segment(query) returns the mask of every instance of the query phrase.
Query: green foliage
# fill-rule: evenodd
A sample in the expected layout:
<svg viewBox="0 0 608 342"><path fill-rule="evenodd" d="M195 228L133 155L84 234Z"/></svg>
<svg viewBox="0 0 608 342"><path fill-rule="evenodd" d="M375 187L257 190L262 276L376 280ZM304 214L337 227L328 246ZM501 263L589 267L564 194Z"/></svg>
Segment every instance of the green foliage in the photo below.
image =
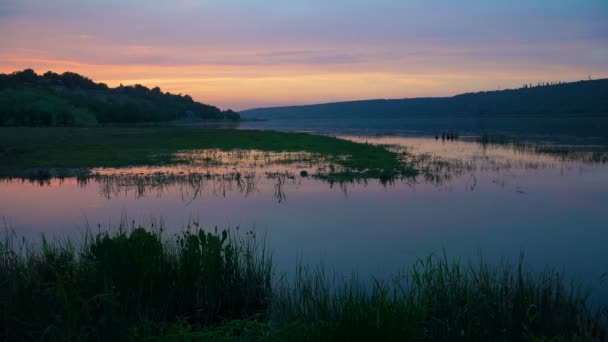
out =
<svg viewBox="0 0 608 342"><path fill-rule="evenodd" d="M226 119L235 121L240 120L240 116L239 113L229 109L229 110L224 111L223 114Z"/></svg>
<svg viewBox="0 0 608 342"><path fill-rule="evenodd" d="M43 238L40 247L25 245L15 249L15 239L6 239L4 244L0 244L0 339L12 341L48 340L52 341L123 340L128 336L157 335L163 332L162 327L148 322L180 322L185 318L188 325L199 329L224 319L242 319L261 312L265 312L270 294L271 263L264 251L258 249L254 234L246 238L232 237L227 232L211 233L195 228L169 240L163 240L160 232L151 232L138 227L128 231L123 229L114 234L102 233L88 236L78 248L69 243L49 243Z"/></svg>
<svg viewBox="0 0 608 342"><path fill-rule="evenodd" d="M17 126L91 126L97 123L121 123L158 122L178 120L228 120L235 121L240 119L239 114L231 110L222 111L216 107L193 101L190 96L164 93L158 88L150 89L142 85L110 87L102 83L96 83L89 79L75 73L67 72L60 75L50 72L38 76L31 68L26 70L9 74L0 74L0 125Z"/></svg>
<svg viewBox="0 0 608 342"><path fill-rule="evenodd" d="M71 126L75 125L84 126L88 126L98 124L95 116L85 108L77 107L74 106L64 99L53 94L33 89L2 89L0 92L0 126Z"/></svg>

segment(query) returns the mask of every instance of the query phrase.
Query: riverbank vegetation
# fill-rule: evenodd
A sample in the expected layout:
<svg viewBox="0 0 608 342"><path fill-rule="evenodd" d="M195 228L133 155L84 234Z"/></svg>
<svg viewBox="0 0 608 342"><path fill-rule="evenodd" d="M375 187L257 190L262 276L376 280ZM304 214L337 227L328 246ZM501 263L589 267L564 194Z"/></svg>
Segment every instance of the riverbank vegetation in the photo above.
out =
<svg viewBox="0 0 608 342"><path fill-rule="evenodd" d="M97 83L79 74L68 72L61 74L49 72L38 76L31 68L9 74L0 74L0 126L94 126L98 124L210 120L240 120L239 114L231 110L223 111L216 107L194 101L190 96L165 92L157 87L150 89L142 85L110 87L103 83Z"/></svg>
<svg viewBox="0 0 608 342"><path fill-rule="evenodd" d="M288 133L269 131L255 131L228 129L210 129L179 127L102 127L97 128L0 128L0 156L3 162L0 166L0 176L18 176L41 172L46 174L49 169L88 169L96 167L116 167L175 164L181 162L175 155L181 151L207 149L236 150L256 150L278 152L300 151L315 154L344 169L343 171L329 170L325 176L333 179L365 177L374 178L388 178L400 175L416 175L415 168L402 162L398 153L379 146L348 141L332 137L301 133Z"/></svg>
<svg viewBox="0 0 608 342"><path fill-rule="evenodd" d="M253 232L224 231L206 232L193 223L182 233L170 235L159 230L123 225L114 232L87 233L81 241L49 241L43 238L34 245L7 233L0 244L0 338L9 341L123 341L188 341L209 340L240 341L409 340L604 340L608 329L608 307L592 308L587 301L587 296L555 271L532 273L525 270L523 259L516 265L466 265L443 258L430 257L419 261L406 273L388 280L378 278L365 282L356 277L344 279L323 270L300 267L290 276L282 277L273 270L270 254Z"/></svg>

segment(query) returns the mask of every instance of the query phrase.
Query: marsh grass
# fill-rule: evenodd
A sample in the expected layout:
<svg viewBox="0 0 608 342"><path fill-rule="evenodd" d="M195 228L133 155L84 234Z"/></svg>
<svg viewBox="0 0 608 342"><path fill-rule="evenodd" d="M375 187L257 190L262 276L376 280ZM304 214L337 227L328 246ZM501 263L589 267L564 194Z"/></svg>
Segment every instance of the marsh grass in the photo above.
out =
<svg viewBox="0 0 608 342"><path fill-rule="evenodd" d="M160 334L159 325L148 322L174 322L184 318L194 330L228 319L244 319L253 315L266 312L270 294L271 259L257 243L253 233L246 233L246 237L233 235L226 231L209 233L195 226L165 241L160 230L153 232L140 228L120 229L116 232L87 233L83 242L77 245L69 241L51 243L44 238L35 246L8 234L0 248L0 275L1 341L49 340L53 341L124 340L126 336L139 336L143 327L146 335Z"/></svg>
<svg viewBox="0 0 608 342"><path fill-rule="evenodd" d="M485 341L496 340L607 340L608 307L589 307L587 294L553 269L538 273L525 271L523 256L515 266L505 262L495 266L482 261L476 265L448 261L447 257L430 257L420 260L404 273L388 279L362 279L355 275L344 278L322 268L297 267L293 274L275 278L269 254L253 233L206 232L194 224L182 233L165 239L161 230L151 232L134 226L111 233L104 232L88 233L80 245L67 240L50 242L43 238L39 244L32 245L12 234L7 234L0 247L0 339L8 341L82 341L86 340L207 341L234 341L439 340Z"/></svg>
<svg viewBox="0 0 608 342"><path fill-rule="evenodd" d="M405 164L399 160L397 154L382 147L369 144L357 143L332 137L303 133L286 133L282 132L227 129L212 129L180 127L114 127L92 128L0 128L0 154L4 162L0 166L0 177L39 177L48 178L52 171L62 173L79 173L93 168L106 167L115 167L172 165L189 162L182 157L185 151L215 149L223 151L246 150L255 150L265 152L289 152L299 159L308 159L316 162L320 160L330 162L348 170L347 175L337 171L330 176L336 179L358 177L374 178L404 175L416 175L416 170L413 165ZM304 158L302 153L310 155Z"/></svg>
<svg viewBox="0 0 608 342"><path fill-rule="evenodd" d="M515 266L505 263L493 267L482 261L476 266L463 264L432 256L418 262L407 272L388 280L372 279L370 286L355 275L343 280L322 269L298 268L292 283L275 289L271 310L273 319L290 340L386 340L395 341L426 340L451 341L532 340L536 338L550 338L567 340L596 338L602 340L607 338L608 312L605 307L597 311L588 306L588 295L572 283L568 283L560 273L550 269L537 273L525 271L523 256Z"/></svg>

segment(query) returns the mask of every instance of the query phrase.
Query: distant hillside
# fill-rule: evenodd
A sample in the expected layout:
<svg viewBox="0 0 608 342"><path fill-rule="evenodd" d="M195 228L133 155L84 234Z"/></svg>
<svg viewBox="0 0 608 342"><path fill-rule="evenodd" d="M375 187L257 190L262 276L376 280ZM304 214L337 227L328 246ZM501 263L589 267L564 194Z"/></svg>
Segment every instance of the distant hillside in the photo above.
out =
<svg viewBox="0 0 608 342"><path fill-rule="evenodd" d="M239 120L239 114L231 110L222 111L216 107L196 102L189 95L177 95L162 91L158 87L150 89L142 85L110 87L102 83L97 83L79 74L68 72L61 74L50 72L38 76L31 68L10 74L0 74L0 126L87 126L99 123L125 123L160 122L178 120Z"/></svg>
<svg viewBox="0 0 608 342"><path fill-rule="evenodd" d="M608 78L599 80L584 81L546 85L528 86L519 89L470 93L449 97L402 99L388 100L369 100L311 105L252 109L240 112L243 117L264 119L297 117L302 118L325 118L329 117L346 119L356 117L391 117L449 115L472 115L482 117L490 117L494 115L545 115L568 114L608 114Z"/></svg>

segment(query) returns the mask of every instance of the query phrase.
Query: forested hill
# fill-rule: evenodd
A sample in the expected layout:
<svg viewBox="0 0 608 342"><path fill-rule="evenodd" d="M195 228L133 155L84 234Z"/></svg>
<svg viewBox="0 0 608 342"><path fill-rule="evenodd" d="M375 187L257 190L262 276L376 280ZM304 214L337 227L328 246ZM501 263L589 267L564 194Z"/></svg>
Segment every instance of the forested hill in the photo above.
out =
<svg viewBox="0 0 608 342"><path fill-rule="evenodd" d="M426 116L439 115L472 115L479 116L506 115L545 115L568 114L608 114L608 79L602 79L569 83L528 85L518 89L461 94L453 97L423 98L385 100L369 100L286 107L263 108L240 111L243 117L267 119L296 117L305 118L328 117L348 119L354 117L390 117L422 115Z"/></svg>
<svg viewBox="0 0 608 342"><path fill-rule="evenodd" d="M125 123L158 122L180 120L239 120L239 114L231 110L223 111L213 106L196 102L188 95L177 95L162 91L158 87L150 89L142 85L110 87L103 83L97 83L81 75L70 72L60 74L49 72L38 76L31 68L10 74L0 74L0 126L87 126L102 123Z"/></svg>

